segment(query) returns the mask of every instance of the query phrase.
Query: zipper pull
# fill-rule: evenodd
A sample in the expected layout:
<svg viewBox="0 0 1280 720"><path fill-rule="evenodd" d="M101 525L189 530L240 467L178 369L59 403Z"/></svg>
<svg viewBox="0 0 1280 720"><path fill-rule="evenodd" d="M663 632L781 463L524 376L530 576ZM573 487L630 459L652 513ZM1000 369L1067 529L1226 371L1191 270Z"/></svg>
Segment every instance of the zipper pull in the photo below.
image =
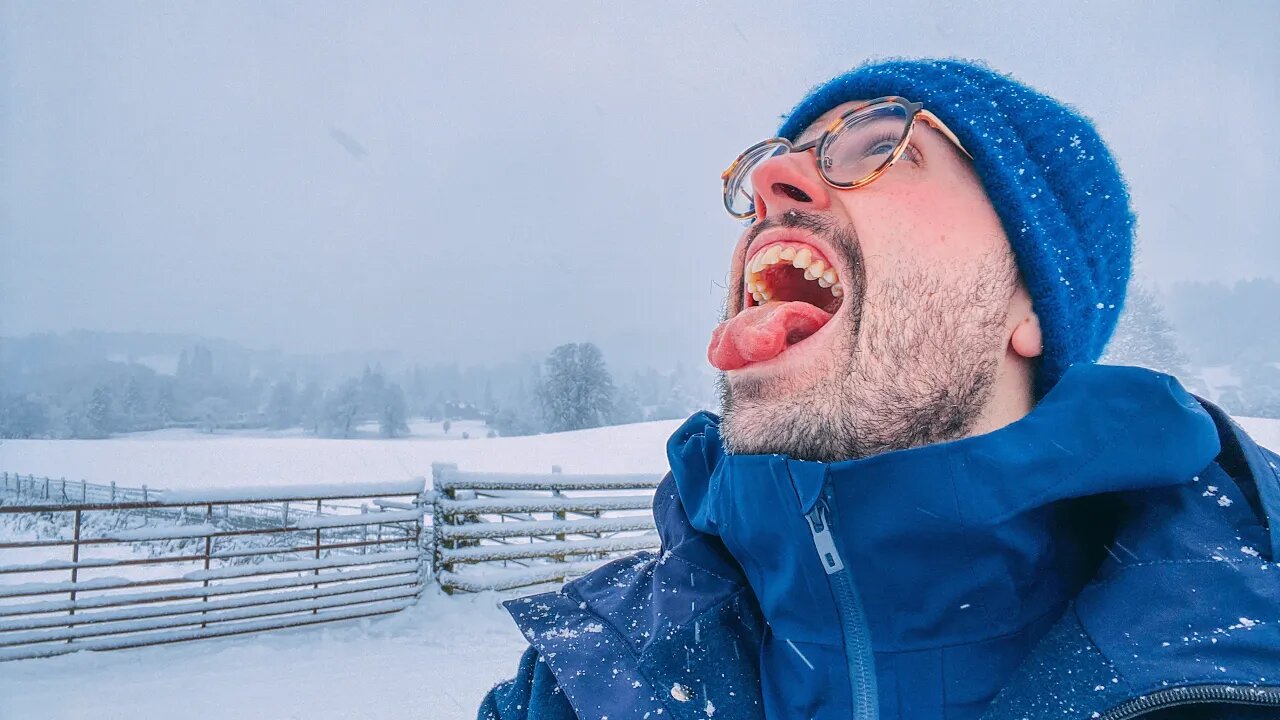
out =
<svg viewBox="0 0 1280 720"><path fill-rule="evenodd" d="M829 575L839 572L845 568L835 544L828 521L829 512L825 502L820 500L814 508L806 517L814 542L825 572Z"/></svg>

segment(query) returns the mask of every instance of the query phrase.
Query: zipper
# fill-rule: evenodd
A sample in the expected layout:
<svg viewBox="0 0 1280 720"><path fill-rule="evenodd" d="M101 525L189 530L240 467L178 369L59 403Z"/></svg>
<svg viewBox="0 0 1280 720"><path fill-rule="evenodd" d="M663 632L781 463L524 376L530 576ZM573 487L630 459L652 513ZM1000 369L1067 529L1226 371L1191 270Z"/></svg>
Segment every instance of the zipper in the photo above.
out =
<svg viewBox="0 0 1280 720"><path fill-rule="evenodd" d="M874 657L864 612L852 578L840 555L831 526L831 512L824 496L806 517L816 550L834 591L837 613L841 623L853 703L853 719L858 720L877 720L879 712L877 682L874 665Z"/></svg>
<svg viewBox="0 0 1280 720"><path fill-rule="evenodd" d="M1274 707L1280 708L1280 687L1260 687L1252 688L1236 685L1210 685L1162 690L1127 701L1100 716L1097 720L1129 720L1154 712L1178 706L1215 702L1247 706ZM1255 693L1250 697L1242 697L1247 693Z"/></svg>

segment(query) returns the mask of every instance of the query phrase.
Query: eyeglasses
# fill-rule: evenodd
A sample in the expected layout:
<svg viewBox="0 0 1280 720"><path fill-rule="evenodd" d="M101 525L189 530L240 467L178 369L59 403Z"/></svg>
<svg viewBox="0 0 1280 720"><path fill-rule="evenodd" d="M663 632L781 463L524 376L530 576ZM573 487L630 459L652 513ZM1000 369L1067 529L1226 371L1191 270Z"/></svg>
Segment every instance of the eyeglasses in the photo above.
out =
<svg viewBox="0 0 1280 720"><path fill-rule="evenodd" d="M749 147L722 173L725 207L734 218L745 219L755 216L755 192L750 177L765 160L788 153L808 151L815 148L819 172L826 184L839 189L854 189L871 183L893 166L907 149L917 118L921 119L941 132L967 156L972 157L951 130L921 104L896 96L886 96L869 101L850 110L833 122L818 139L796 146L786 138L771 138Z"/></svg>

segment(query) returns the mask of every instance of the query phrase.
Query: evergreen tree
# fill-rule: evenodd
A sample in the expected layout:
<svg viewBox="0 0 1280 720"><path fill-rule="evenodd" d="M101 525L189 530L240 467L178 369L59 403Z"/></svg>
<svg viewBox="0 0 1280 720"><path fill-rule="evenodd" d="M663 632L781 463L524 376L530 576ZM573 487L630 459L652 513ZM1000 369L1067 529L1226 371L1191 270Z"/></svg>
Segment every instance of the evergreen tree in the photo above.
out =
<svg viewBox="0 0 1280 720"><path fill-rule="evenodd" d="M224 398L211 396L200 400L192 409L199 428L206 433L211 433L224 426L232 419L233 409L230 402Z"/></svg>
<svg viewBox="0 0 1280 720"><path fill-rule="evenodd" d="M329 437L347 438L351 436L356 418L360 410L361 402L361 390L359 381L350 379L337 388L326 393L322 405L321 417L318 426L319 434Z"/></svg>
<svg viewBox="0 0 1280 720"><path fill-rule="evenodd" d="M174 396L173 383L167 380L162 382L157 392L156 403L156 411L162 425L166 425L172 421L175 417L175 412L176 402Z"/></svg>
<svg viewBox="0 0 1280 720"><path fill-rule="evenodd" d="M323 391L318 381L312 380L306 384L296 402L296 410L299 420L315 434L320 436L323 413Z"/></svg>
<svg viewBox="0 0 1280 720"><path fill-rule="evenodd" d="M293 427L299 423L301 414L297 404L297 396L294 385L291 380L276 382L272 387L265 412L268 426L274 429L281 429Z"/></svg>
<svg viewBox="0 0 1280 720"><path fill-rule="evenodd" d="M593 343L570 343L555 348L545 362L546 373L538 394L544 420L548 429L553 432L599 427L612 421L615 389L601 353Z"/></svg>
<svg viewBox="0 0 1280 720"><path fill-rule="evenodd" d="M11 395L0 397L0 438L33 438L45 436L51 430L48 409L42 399L34 396Z"/></svg>
<svg viewBox="0 0 1280 720"><path fill-rule="evenodd" d="M114 398L108 386L104 385L98 385L94 389L86 411L86 419L91 433L97 437L104 437L108 435L115 429L113 408Z"/></svg>
<svg viewBox="0 0 1280 720"><path fill-rule="evenodd" d="M386 389L381 411L379 417L380 432L382 436L392 438L408 434L409 428L406 419L406 402L404 393L400 385L392 382Z"/></svg>
<svg viewBox="0 0 1280 720"><path fill-rule="evenodd" d="M130 428L137 427L146 414L146 405L140 384L136 375L131 375L126 382L121 401L121 408L125 423Z"/></svg>
<svg viewBox="0 0 1280 720"><path fill-rule="evenodd" d="M1129 289L1125 307L1101 361L1109 364L1141 366L1177 376L1187 377L1187 358L1179 349L1174 328L1165 317L1162 307L1153 293L1136 280Z"/></svg>

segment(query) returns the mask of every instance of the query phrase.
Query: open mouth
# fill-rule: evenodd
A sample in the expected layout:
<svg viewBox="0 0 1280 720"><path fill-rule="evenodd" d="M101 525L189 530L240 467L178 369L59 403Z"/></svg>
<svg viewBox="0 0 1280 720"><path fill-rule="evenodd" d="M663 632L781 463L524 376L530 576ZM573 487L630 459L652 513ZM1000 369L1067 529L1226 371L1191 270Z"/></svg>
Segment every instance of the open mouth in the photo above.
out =
<svg viewBox="0 0 1280 720"><path fill-rule="evenodd" d="M747 264L745 276L746 289L751 300L744 306L761 305L774 301L790 302L795 301L805 302L833 314L841 304L844 290L838 271L815 247L800 243L776 243L759 249Z"/></svg>
<svg viewBox="0 0 1280 720"><path fill-rule="evenodd" d="M838 269L816 247L804 242L790 240L766 244L755 251L744 268L743 310L716 327L708 349L708 359L716 368L727 371L771 359L813 335L830 321L842 305L845 292Z"/></svg>

